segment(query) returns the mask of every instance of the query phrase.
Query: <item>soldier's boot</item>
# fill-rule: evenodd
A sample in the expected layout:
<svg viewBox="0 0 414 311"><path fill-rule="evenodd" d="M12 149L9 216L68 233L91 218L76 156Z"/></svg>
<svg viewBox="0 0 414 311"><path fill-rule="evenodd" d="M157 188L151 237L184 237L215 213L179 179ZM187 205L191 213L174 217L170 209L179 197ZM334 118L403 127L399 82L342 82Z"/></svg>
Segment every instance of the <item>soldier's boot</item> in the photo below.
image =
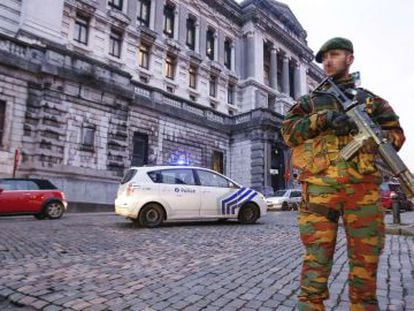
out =
<svg viewBox="0 0 414 311"><path fill-rule="evenodd" d="M299 301L297 305L298 310L301 311L325 311L325 307L324 306L323 301L318 302L306 301Z"/></svg>
<svg viewBox="0 0 414 311"><path fill-rule="evenodd" d="M350 302L350 311L380 311L380 310L377 304L356 303L354 303Z"/></svg>

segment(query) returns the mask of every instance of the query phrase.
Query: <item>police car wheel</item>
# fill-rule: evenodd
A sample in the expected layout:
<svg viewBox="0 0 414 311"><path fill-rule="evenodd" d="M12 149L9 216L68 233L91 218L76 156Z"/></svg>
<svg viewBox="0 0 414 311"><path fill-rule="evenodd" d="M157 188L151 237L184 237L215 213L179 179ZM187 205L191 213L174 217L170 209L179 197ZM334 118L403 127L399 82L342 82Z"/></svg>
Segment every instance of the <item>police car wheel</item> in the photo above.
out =
<svg viewBox="0 0 414 311"><path fill-rule="evenodd" d="M155 204L149 204L142 209L139 215L139 221L138 221L140 226L151 228L156 227L162 224L163 220L163 213L162 209L159 205Z"/></svg>
<svg viewBox="0 0 414 311"><path fill-rule="evenodd" d="M281 208L283 211L289 210L289 207L287 202L283 202Z"/></svg>
<svg viewBox="0 0 414 311"><path fill-rule="evenodd" d="M241 224L252 224L256 222L259 216L258 207L251 203L248 203L242 207L239 213L238 218Z"/></svg>

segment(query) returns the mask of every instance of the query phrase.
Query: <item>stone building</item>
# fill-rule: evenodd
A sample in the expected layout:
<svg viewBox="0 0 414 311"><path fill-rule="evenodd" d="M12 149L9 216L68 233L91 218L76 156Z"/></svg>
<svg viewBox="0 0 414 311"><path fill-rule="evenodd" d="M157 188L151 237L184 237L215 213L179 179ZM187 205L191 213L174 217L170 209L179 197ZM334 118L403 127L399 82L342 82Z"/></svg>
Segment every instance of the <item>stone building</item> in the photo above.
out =
<svg viewBox="0 0 414 311"><path fill-rule="evenodd" d="M212 168L229 176L243 184L264 192L292 186L293 182L288 150L281 139L279 128L284 115L297 97L307 92L322 76L321 70L312 63L313 55L306 42L306 33L287 5L274 0L246 0L241 3L231 0L3 0L0 9L0 177L10 177L13 172L15 151L19 150L22 156L15 176L48 178L64 190L73 208L86 205L100 207L112 204L120 178L125 168L134 165L188 164Z"/></svg>

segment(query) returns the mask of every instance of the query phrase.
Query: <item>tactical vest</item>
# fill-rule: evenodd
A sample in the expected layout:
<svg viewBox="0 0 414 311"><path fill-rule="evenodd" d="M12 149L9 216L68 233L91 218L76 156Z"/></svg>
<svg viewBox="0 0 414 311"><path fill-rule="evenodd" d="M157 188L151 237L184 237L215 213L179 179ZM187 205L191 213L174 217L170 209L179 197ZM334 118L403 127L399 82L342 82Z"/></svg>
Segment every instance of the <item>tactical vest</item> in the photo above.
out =
<svg viewBox="0 0 414 311"><path fill-rule="evenodd" d="M317 136L311 139L306 140L304 143L293 148L292 161L294 167L302 171L301 180L305 180L310 176L318 175L332 177L351 176L353 180L359 180L364 179L364 175L373 174L379 174L375 166L375 155L358 151L352 158L347 161L343 160L339 153L341 149L349 143L352 139L351 135L341 136L336 136L331 129L326 129ZM310 118L317 113L330 110L341 111L341 107L334 97L327 95L312 93L310 95L304 96L298 101L301 108ZM358 93L359 98L365 102L366 107L368 114L372 113L374 95L366 91L359 88Z"/></svg>

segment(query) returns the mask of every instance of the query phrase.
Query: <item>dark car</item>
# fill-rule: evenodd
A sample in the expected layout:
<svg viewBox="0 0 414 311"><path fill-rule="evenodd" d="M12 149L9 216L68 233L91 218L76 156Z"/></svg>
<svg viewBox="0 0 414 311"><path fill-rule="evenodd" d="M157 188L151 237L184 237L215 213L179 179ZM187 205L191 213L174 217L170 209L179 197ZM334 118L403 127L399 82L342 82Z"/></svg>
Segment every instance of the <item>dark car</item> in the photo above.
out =
<svg viewBox="0 0 414 311"><path fill-rule="evenodd" d="M414 209L411 201L410 201L402 190L400 184L395 182L383 182L380 186L381 201L381 205L383 209L388 210L392 209L393 198L397 202L400 209L407 211L411 211Z"/></svg>
<svg viewBox="0 0 414 311"><path fill-rule="evenodd" d="M51 219L59 219L65 212L67 207L67 203L63 192L56 188L49 180L41 179L31 179L21 178L9 179L0 179L0 215L33 215L38 219L50 218Z"/></svg>

